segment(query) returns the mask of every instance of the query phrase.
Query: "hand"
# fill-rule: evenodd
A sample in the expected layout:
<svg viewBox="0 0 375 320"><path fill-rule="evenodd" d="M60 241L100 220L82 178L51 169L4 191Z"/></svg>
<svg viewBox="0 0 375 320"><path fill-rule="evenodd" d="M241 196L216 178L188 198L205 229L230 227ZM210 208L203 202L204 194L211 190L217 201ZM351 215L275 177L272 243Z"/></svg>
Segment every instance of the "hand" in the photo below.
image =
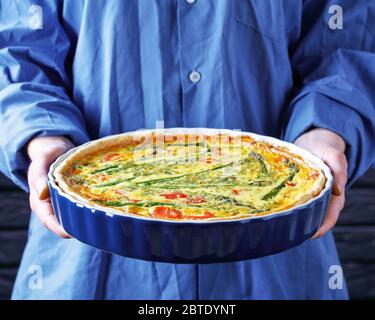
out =
<svg viewBox="0 0 375 320"><path fill-rule="evenodd" d="M66 137L37 137L29 142L27 149L31 162L28 172L28 182L30 190L30 205L32 209L46 228L63 238L71 238L64 230L55 217L49 196L47 181L47 176L50 164L59 156L74 146Z"/></svg>
<svg viewBox="0 0 375 320"><path fill-rule="evenodd" d="M333 188L333 196L330 201L325 219L323 224L314 236L313 239L321 237L334 227L345 204L345 187L347 180L347 174L348 166L345 154L346 145L344 140L338 135L326 129L316 128L300 136L295 142L295 144L310 151L311 152L322 159L331 169L334 181Z"/></svg>

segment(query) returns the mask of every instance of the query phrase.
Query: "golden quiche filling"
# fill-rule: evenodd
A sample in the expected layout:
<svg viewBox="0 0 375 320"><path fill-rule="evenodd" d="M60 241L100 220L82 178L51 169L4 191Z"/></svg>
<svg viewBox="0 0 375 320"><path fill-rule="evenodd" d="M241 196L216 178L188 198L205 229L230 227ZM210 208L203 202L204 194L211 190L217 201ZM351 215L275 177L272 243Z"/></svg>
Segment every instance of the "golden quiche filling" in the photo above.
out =
<svg viewBox="0 0 375 320"><path fill-rule="evenodd" d="M292 153L286 148L255 140L251 136L207 135L176 134L160 138L153 133L141 139L125 136L106 143L90 144L86 147L80 148L60 164L55 172L55 179L61 189L76 199L102 209L109 208L113 211L169 220L191 220L234 219L273 213L306 202L320 193L325 183L324 173L313 164L298 155Z"/></svg>

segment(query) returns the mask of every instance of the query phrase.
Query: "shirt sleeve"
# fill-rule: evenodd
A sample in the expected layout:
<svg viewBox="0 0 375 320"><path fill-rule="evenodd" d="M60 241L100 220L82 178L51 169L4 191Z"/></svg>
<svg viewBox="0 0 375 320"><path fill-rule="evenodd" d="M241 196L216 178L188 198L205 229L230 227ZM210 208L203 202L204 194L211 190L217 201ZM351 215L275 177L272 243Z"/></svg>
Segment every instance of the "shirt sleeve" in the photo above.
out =
<svg viewBox="0 0 375 320"><path fill-rule="evenodd" d="M71 101L71 87L65 66L69 64L67 60L71 47L70 41L59 22L59 9L60 1L46 0L40 1L22 0L24 1L2 0L0 14L0 126L1 130L0 139L0 170L24 190L28 190L26 176L29 160L25 152L25 147L32 138L37 136L60 135L67 136L76 144L81 144L89 139L81 109ZM42 19L39 23L36 19Z"/></svg>
<svg viewBox="0 0 375 320"><path fill-rule="evenodd" d="M338 134L347 142L347 156L349 167L349 186L375 162L375 73L375 36L371 30L375 30L375 21L370 18L375 16L375 1L332 1L322 2L309 0L304 2L304 7L302 15L301 38L292 50L292 64L298 89L289 106L284 134L284 139L292 142L299 136L313 127L326 128ZM338 5L342 8L343 29L331 29L329 25L330 20L337 11L330 9L331 5Z"/></svg>

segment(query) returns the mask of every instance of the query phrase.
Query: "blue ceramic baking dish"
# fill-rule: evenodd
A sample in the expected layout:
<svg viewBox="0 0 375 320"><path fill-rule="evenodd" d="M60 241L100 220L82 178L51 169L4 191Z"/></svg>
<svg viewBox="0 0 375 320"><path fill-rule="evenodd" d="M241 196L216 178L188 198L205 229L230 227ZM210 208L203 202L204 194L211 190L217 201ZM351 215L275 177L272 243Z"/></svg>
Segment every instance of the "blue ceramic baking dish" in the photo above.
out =
<svg viewBox="0 0 375 320"><path fill-rule="evenodd" d="M233 220L209 221L168 221L102 210L80 202L63 192L55 182L53 173L58 164L71 154L76 148L71 150L57 159L50 169L48 183L54 212L59 222L69 234L82 242L100 249L120 255L143 260L174 263L191 263L195 264L218 263L243 260L256 258L280 252L299 245L314 235L323 221L331 194L332 178L329 168L319 159L307 152L291 144L280 141L276 139L247 133L242 133L279 145L285 145L293 151L314 161L323 171L326 177L326 185L320 194L306 203L287 210L267 215ZM194 129L194 132L217 133L228 133L230 130L200 129ZM183 128L165 130L169 134L185 132Z"/></svg>

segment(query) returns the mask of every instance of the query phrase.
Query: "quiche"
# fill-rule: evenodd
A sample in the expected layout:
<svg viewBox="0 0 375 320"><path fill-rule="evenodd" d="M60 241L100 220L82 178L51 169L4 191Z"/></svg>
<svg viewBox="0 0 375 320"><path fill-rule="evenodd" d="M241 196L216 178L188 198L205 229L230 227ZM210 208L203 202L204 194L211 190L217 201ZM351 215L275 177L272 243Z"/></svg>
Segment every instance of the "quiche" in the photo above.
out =
<svg viewBox="0 0 375 320"><path fill-rule="evenodd" d="M323 172L316 164L290 151L288 147L278 145L254 138L250 135L212 134L159 134L153 130L141 135L122 134L109 139L101 139L77 148L61 161L54 171L54 178L61 190L79 202L104 211L167 220L221 220L236 219L269 214L281 211L306 202L318 195L324 187L326 179Z"/></svg>

